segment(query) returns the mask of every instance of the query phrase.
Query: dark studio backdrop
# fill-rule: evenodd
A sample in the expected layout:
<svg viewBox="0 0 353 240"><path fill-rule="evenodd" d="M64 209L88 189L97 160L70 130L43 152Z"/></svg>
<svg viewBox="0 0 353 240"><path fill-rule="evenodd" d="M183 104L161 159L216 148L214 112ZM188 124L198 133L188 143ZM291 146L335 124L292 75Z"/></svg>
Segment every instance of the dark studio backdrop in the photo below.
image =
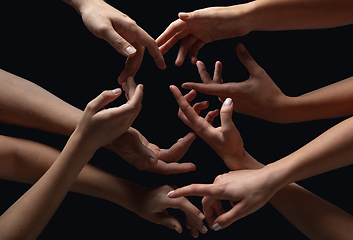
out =
<svg viewBox="0 0 353 240"><path fill-rule="evenodd" d="M125 58L119 54L106 42L93 36L86 28L77 12L62 1L0 1L0 68L30 80L82 110L88 102L104 90L118 87L117 79L124 67ZM253 32L244 37L220 41L208 44L201 49L199 56L211 74L217 60L223 61L223 81L242 81L248 79L248 72L237 58L235 49L236 43L243 42L255 60L263 67L285 94L295 96L352 76L353 50L353 32L352 25L333 29L273 32ZM147 221L119 206L107 201L73 193L69 193L39 239L136 239L149 236L155 239L192 238L187 229L180 235L174 231ZM187 59L181 67L176 67L174 63L178 47L176 46L165 55L167 70L159 70L147 52L135 78L135 82L145 84L143 108L133 125L151 142L163 148L168 148L191 130L177 116L178 107L168 87L172 84L180 87L184 81L201 81L194 65ZM267 164L289 154L345 118L333 119L291 124L276 124L240 114L234 113L233 119L243 138L247 151L260 161ZM138 171L116 155L103 149L98 151L90 162L118 176L135 181L145 186L157 186L167 184L181 186L193 183L212 183L216 176L228 171L222 161L204 141L197 138L181 162L194 162L198 166L196 171L178 175L164 176ZM175 20L179 11L189 11L212 6L225 6L241 3L234 1L149 1L123 2L110 0L111 4L132 18L153 37L157 38L171 22ZM210 231L205 235L200 235L201 239L229 238L240 239L254 239L260 236L266 239L307 239L271 206L267 204L257 212L234 223L226 229L216 232ZM298 182L304 187L352 214L351 175L353 168L347 167ZM0 125L0 134L30 139L62 149L68 137L7 125ZM31 186L0 180L0 212L4 211ZM221 106L216 97L198 94L197 101L210 100L210 111ZM170 210L181 222L184 227L184 216L179 210ZM202 210L201 197L190 197L191 201ZM122 95L113 105L120 105L126 101ZM219 118L214 124L219 126Z"/></svg>

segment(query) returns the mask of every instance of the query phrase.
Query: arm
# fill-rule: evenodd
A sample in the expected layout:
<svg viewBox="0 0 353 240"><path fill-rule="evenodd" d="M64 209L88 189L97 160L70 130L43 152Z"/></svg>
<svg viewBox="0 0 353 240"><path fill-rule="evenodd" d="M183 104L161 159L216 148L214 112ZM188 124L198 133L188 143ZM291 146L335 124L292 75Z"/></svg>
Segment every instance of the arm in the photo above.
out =
<svg viewBox="0 0 353 240"><path fill-rule="evenodd" d="M71 135L75 129L83 112L50 93L37 85L29 81L2 70L0 70L0 121L4 123L39 129L60 134L67 136ZM165 174L173 174L195 170L195 165L191 163L186 163L180 164L176 162L183 156L181 153L185 153L195 138L191 133L183 138L169 149L160 149L155 145L151 143L136 129L131 128L125 133L105 146L117 154L140 170L150 171ZM136 85L131 77L126 84L130 86L130 89L134 89Z"/></svg>
<svg viewBox="0 0 353 240"><path fill-rule="evenodd" d="M266 72L254 60L242 44L237 44L237 53L240 60L249 71L250 75L248 80L241 82L234 82L224 83L221 76L222 70L222 66L220 62L216 62L213 79L212 80L207 72L204 64L200 61L197 62L198 70L203 83L193 83L189 82L182 85L184 88L191 89L207 94L216 95L223 101L228 97L232 98L234 102L234 111L242 113L270 121L281 123L289 123L336 117L345 116L353 114L353 77L341 81L297 97L290 97L285 95L277 86Z"/></svg>
<svg viewBox="0 0 353 240"><path fill-rule="evenodd" d="M353 19L351 13L353 10L353 5L351 1L347 0L341 0L337 1L331 0L322 1L318 0L289 0L285 1L277 0L256 0L248 3L226 7L215 7L202 9L187 13L179 13L179 19L170 24L157 40L157 43L163 54L165 53L180 40L182 40L176 61L177 66L182 64L189 49L191 61L194 65L197 60L197 53L205 44L217 40L245 35L252 31L276 31L281 30L304 29L324 28L340 26L352 23Z"/></svg>
<svg viewBox="0 0 353 240"><path fill-rule="evenodd" d="M0 226L1 236L7 239L35 239L40 233L46 225L70 189L73 183L84 166L89 160L97 149L123 134L129 127L141 109L141 102L143 94L141 86L138 86L134 97L128 102L120 107L101 110L105 105L114 100L123 92L119 89L104 92L99 96L88 104L83 114L77 127L71 136L62 152L53 164L39 180L17 201L0 217Z"/></svg>
<svg viewBox="0 0 353 240"><path fill-rule="evenodd" d="M198 230L205 233L205 229L202 223L200 211L188 201L184 198L175 200L169 199L166 195L172 188L167 186L152 188L148 188L140 186L130 181L125 180L108 173L89 164L86 164L73 183L69 191L71 191L108 200L134 212L144 218L155 223L164 225L181 233L182 228L178 220L163 211L167 208L175 208L184 211L188 224L194 230L193 234L197 234ZM8 180L33 184L39 180L52 165L61 153L57 150L42 144L26 140L0 136L0 160L1 164L0 173L0 178Z"/></svg>
<svg viewBox="0 0 353 240"><path fill-rule="evenodd" d="M82 17L82 19L87 28L96 36L105 40L120 53L128 58L124 70L119 77L118 80L120 84L126 81L128 77L134 77L141 64L145 47L146 47L160 69L165 69L166 67L164 59L153 38L150 36L129 17L111 6L102 0L63 0L74 8Z"/></svg>
<svg viewBox="0 0 353 240"><path fill-rule="evenodd" d="M269 174L263 174L263 170L267 167L258 162L243 149L243 143L240 135L233 123L231 116L231 100L225 101L221 111L221 126L217 128L211 127L212 118L209 113L205 118L198 116L197 109L199 105L195 104L192 109L188 103L194 96L190 93L183 97L176 87L172 87L171 89L180 107L179 117L209 144L222 158L228 167L232 170L238 170L217 177L212 185L191 185L174 191L169 197L192 195L205 196L202 202L207 223L215 230L219 230L230 225L234 221L255 211L269 200L272 205L297 228L311 239L345 239L353 233L351 227L353 223L353 217L335 206L318 197L296 184L285 185L277 191L270 186L274 178L280 173L274 171ZM223 209L220 200L227 199L232 202L233 208L226 213ZM214 215L214 210L218 216L217 220ZM253 189L255 191L249 191L243 189ZM322 150L327 145L321 145ZM313 155L318 154L314 151ZM319 158L324 156L320 154Z"/></svg>

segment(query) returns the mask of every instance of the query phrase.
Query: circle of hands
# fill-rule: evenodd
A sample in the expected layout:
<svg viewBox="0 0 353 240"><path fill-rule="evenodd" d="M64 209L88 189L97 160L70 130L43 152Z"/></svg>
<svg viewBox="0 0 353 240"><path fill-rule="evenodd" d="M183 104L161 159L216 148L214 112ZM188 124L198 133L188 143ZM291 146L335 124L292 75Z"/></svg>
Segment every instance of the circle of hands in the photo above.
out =
<svg viewBox="0 0 353 240"><path fill-rule="evenodd" d="M273 114L287 98L267 74L254 60L242 44L237 45L237 53L240 60L250 73L249 79L243 82L222 83L222 64L216 61L213 78L207 73L205 65L197 59L197 53L205 44L216 40L244 35L248 33L246 27L239 23L239 31L227 31L225 24L234 24L221 22L219 16L227 13L227 8L212 8L195 11L191 13L179 13L179 19L170 24L156 41L126 15L102 1L91 1L91 5L87 4L76 9L81 15L84 23L91 32L98 37L104 39L120 53L128 58L125 67L118 80L125 93L127 103L118 107L104 109L105 105L114 100L122 94L122 89L106 91L88 104L77 128L93 130L82 131L96 136L90 144L94 146L104 146L116 153L139 170L163 174L176 174L196 170L194 163L177 163L187 151L197 135L210 145L221 158L231 171L216 178L212 184L194 184L177 189L167 186L144 189L134 201L136 202L134 211L141 216L153 222L164 225L181 233L182 227L178 220L167 213L167 208L181 209L186 214L186 225L191 231L192 236L197 237L199 232L206 233L208 228L203 224L204 219L213 230L225 228L235 221L255 211L265 204L277 190L266 187L258 170L264 166L255 160L244 150L242 138L232 120L233 111L277 122L285 121L277 118L279 114ZM192 90L184 96L176 86L169 86L179 106L179 118L194 131L188 134L168 149L162 149L151 143L137 130L130 127L142 107L143 87L140 83L137 87L133 79L141 64L145 48L154 59L158 67L162 69L166 67L163 55L181 39L181 43L175 64L179 66L184 62L188 50L192 61L197 67L203 83L186 82L181 87ZM221 109L208 112L204 118L198 114L210 105L207 101L196 103L191 107L190 103L196 96L197 92L218 96L223 105ZM203 213L184 197L192 195L204 196L202 201ZM229 200L233 207L227 212L223 209L221 200ZM212 126L213 120L220 114L221 126L217 127ZM119 125L119 130L113 127Z"/></svg>

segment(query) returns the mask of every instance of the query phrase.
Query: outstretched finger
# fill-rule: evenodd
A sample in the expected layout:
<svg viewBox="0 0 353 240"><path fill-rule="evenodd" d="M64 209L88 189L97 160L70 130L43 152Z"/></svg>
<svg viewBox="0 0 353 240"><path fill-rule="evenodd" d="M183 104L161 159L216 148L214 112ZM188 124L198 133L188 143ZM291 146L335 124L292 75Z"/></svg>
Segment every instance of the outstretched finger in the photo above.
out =
<svg viewBox="0 0 353 240"><path fill-rule="evenodd" d="M187 25L187 23L179 19L177 19L169 25L163 33L158 37L156 41L157 45L158 46L160 47L168 42L170 44L174 45L179 39L174 42L169 42L169 41L173 39L173 38L177 33L181 32L186 29ZM168 50L172 47L170 46ZM188 34L184 35L187 36Z"/></svg>
<svg viewBox="0 0 353 240"><path fill-rule="evenodd" d="M168 197L172 198L176 198L184 196L216 196L220 194L220 191L218 187L212 184L193 184L180 188L177 189L168 193Z"/></svg>
<svg viewBox="0 0 353 240"><path fill-rule="evenodd" d="M222 71L222 67L223 69L222 63L219 61L218 60L215 64L215 66L213 80L215 83L219 83L219 84L223 83L222 76L221 77Z"/></svg>
<svg viewBox="0 0 353 240"><path fill-rule="evenodd" d="M235 127L235 126L232 119L233 107L233 103L231 98L227 98L224 102L221 109L220 114L221 121L222 131L227 132L231 132Z"/></svg>

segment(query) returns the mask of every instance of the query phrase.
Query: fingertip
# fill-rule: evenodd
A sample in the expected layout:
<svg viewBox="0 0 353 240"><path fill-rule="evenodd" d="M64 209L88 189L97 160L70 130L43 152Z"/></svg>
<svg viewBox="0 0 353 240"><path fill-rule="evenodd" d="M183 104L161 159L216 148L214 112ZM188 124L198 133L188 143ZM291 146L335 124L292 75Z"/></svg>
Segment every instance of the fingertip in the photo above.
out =
<svg viewBox="0 0 353 240"><path fill-rule="evenodd" d="M137 51L134 47L130 45L131 46L129 46L125 49L125 53L127 57L131 57L135 55Z"/></svg>
<svg viewBox="0 0 353 240"><path fill-rule="evenodd" d="M246 50L245 46L241 43L240 43L236 46L237 50L241 53L244 53Z"/></svg>
<svg viewBox="0 0 353 240"><path fill-rule="evenodd" d="M232 105L232 101L233 103L232 98L228 98L224 101L223 106L228 106Z"/></svg>

